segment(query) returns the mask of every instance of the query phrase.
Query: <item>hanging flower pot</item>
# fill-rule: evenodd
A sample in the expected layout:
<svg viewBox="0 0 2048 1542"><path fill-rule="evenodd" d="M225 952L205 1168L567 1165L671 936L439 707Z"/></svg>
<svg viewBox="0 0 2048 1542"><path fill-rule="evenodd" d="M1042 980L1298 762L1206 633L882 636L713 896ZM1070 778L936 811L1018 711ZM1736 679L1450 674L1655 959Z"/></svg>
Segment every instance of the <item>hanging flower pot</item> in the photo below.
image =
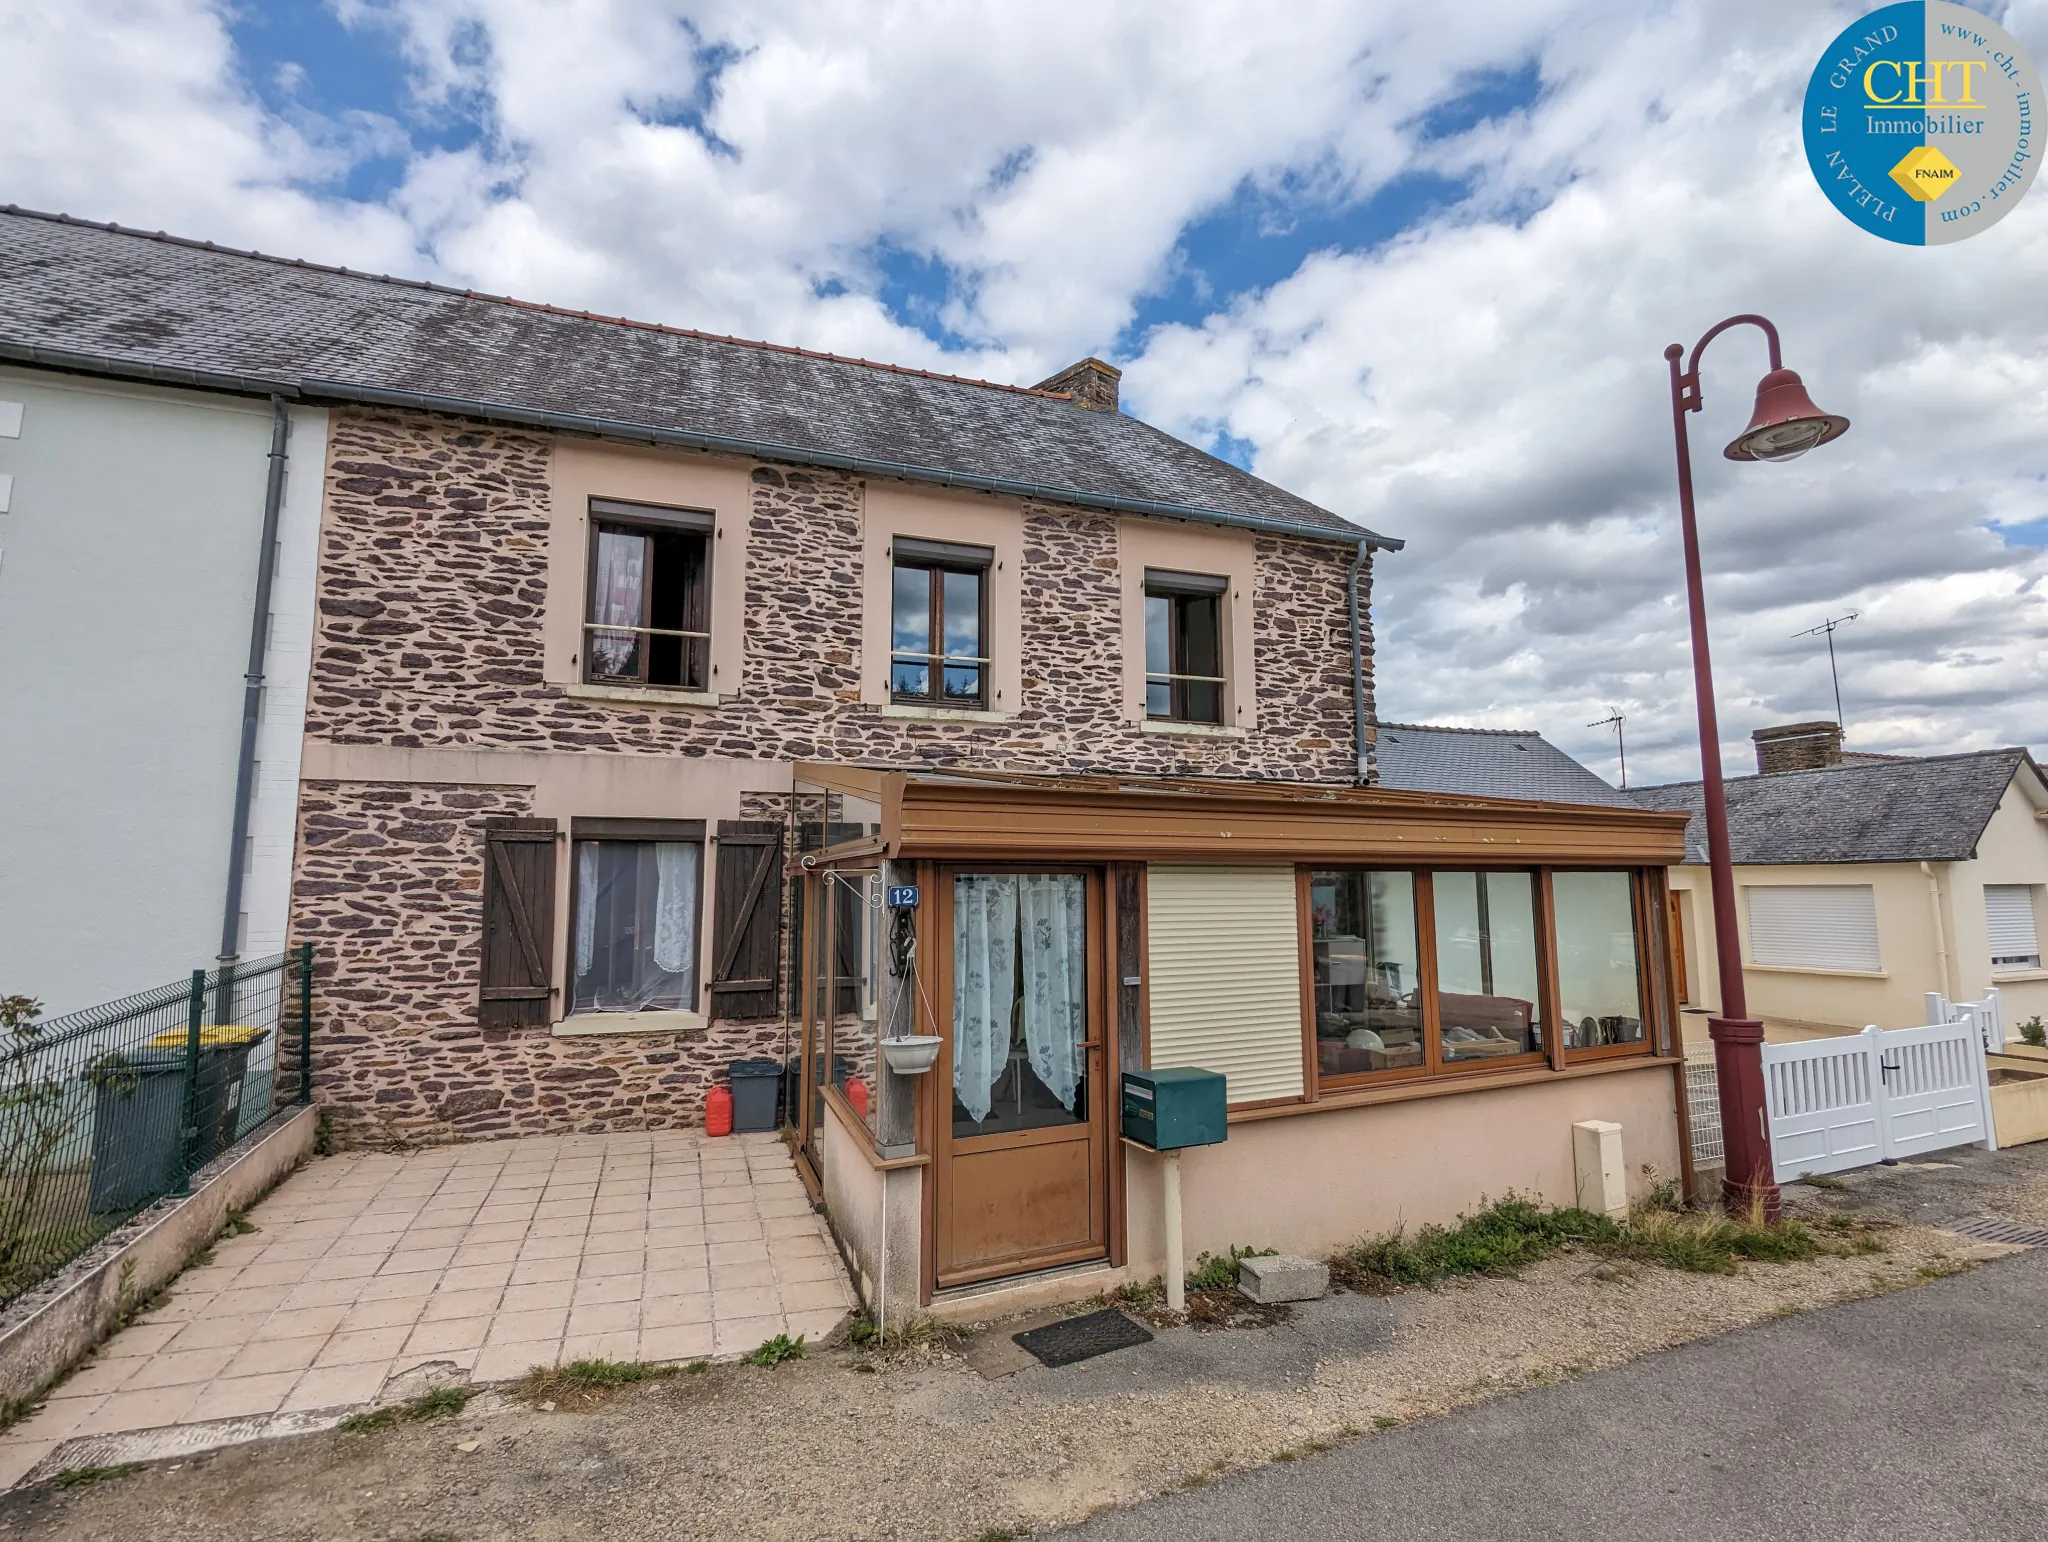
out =
<svg viewBox="0 0 2048 1542"><path fill-rule="evenodd" d="M916 1076L927 1073L935 1063L942 1040L934 1035L884 1036L880 1041L884 1056L890 1069L899 1075Z"/></svg>

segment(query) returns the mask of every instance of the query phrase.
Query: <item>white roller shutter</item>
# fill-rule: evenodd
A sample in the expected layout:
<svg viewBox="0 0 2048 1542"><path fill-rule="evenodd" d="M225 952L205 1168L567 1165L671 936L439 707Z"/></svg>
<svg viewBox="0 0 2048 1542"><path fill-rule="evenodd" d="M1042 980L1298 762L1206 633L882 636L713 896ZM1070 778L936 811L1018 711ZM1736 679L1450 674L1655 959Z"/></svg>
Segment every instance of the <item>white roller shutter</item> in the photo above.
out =
<svg viewBox="0 0 2048 1542"><path fill-rule="evenodd" d="M1873 888L1869 885L1810 885L1745 887L1752 963L1831 970L1876 972L1881 968Z"/></svg>
<svg viewBox="0 0 2048 1542"><path fill-rule="evenodd" d="M1153 1067L1197 1067L1225 1074L1231 1103L1301 1095L1303 1088L1303 1018L1295 876L1292 867L1154 866L1149 868L1147 902L1150 1062Z"/></svg>
<svg viewBox="0 0 2048 1542"><path fill-rule="evenodd" d="M2016 967L2038 966L2039 946L2031 887L2024 885L1986 885L1984 891L1991 959L1995 966Z"/></svg>

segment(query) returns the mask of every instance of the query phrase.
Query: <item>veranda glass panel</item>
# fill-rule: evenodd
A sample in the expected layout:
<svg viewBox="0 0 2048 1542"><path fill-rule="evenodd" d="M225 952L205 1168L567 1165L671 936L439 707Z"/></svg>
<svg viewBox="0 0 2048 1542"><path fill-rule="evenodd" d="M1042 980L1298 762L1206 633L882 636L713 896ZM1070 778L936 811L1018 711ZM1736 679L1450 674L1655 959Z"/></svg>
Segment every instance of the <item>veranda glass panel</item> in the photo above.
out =
<svg viewBox="0 0 2048 1542"><path fill-rule="evenodd" d="M1557 934L1558 980L1564 1042L1571 1049L1641 1042L1644 1036L1631 874L1614 872L1556 872L1552 879Z"/></svg>
<svg viewBox="0 0 2048 1542"><path fill-rule="evenodd" d="M1325 1077L1421 1066L1424 1058L1413 875L1405 872L1332 871L1311 874L1312 969L1318 1068Z"/></svg>
<svg viewBox="0 0 2048 1542"><path fill-rule="evenodd" d="M1075 874L960 874L954 879L953 1078L952 1119L955 1138L1086 1122L1087 1115L1085 879Z"/></svg>
<svg viewBox="0 0 2048 1542"><path fill-rule="evenodd" d="M1443 1060L1452 1063L1528 1053L1542 1048L1533 877L1530 873L1438 872L1433 877L1439 1018Z"/></svg>
<svg viewBox="0 0 2048 1542"><path fill-rule="evenodd" d="M688 1010L694 1008L700 852L696 843L595 840L575 842L575 894L573 1011Z"/></svg>

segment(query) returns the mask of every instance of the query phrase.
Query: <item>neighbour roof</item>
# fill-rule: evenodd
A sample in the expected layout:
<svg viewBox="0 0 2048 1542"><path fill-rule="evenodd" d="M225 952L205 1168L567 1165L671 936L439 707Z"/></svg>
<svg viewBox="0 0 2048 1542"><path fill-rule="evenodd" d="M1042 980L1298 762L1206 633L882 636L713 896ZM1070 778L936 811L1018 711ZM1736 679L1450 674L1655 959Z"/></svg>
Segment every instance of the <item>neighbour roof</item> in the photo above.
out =
<svg viewBox="0 0 2048 1542"><path fill-rule="evenodd" d="M1390 789L1448 793L1520 800L1630 807L1632 799L1532 731L1477 729L1382 723L1377 742L1380 785Z"/></svg>
<svg viewBox="0 0 2048 1542"><path fill-rule="evenodd" d="M1729 779L1725 783L1732 858L1738 866L1917 861L1965 861L1975 857L1977 842L2011 780L2024 765L2040 776L2025 748L2008 748L1974 753L1920 758L1846 761L1836 766ZM1687 863L1702 864L1707 861L1700 782L1633 789L1630 794L1642 807L1688 811L1694 816L1687 828Z"/></svg>
<svg viewBox="0 0 2048 1542"><path fill-rule="evenodd" d="M0 358L189 385L444 410L512 422L527 422L1065 502L1271 528L1278 532L1400 546L1123 413L1077 407L1066 393L998 385L324 267L8 207L0 210Z"/></svg>

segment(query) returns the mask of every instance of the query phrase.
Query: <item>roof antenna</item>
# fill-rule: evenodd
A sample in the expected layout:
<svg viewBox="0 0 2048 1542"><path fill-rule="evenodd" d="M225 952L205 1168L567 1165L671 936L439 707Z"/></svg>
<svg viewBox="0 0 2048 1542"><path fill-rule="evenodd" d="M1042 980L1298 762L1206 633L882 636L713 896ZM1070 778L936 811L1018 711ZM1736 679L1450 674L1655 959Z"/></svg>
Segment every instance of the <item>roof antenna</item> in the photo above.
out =
<svg viewBox="0 0 2048 1542"><path fill-rule="evenodd" d="M1823 623L1791 635L1795 637L1824 634L1826 638L1837 713L1838 729L1845 728L1839 688L1839 679L1833 642L1833 634L1837 628L1858 619L1859 613L1852 610L1841 617L1825 619Z"/></svg>
<svg viewBox="0 0 2048 1542"><path fill-rule="evenodd" d="M1624 734L1623 726L1626 716L1617 708L1610 708L1610 716L1585 726L1598 727L1612 726L1616 729L1618 758L1620 763L1620 785L1623 790L1627 787Z"/></svg>

